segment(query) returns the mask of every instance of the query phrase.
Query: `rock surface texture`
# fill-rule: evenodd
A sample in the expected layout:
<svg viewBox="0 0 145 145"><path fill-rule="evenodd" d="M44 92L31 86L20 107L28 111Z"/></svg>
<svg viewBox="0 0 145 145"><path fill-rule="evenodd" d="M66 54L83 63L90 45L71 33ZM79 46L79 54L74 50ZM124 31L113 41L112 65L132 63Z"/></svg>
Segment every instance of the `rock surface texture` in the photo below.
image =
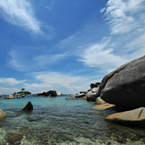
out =
<svg viewBox="0 0 145 145"><path fill-rule="evenodd" d="M107 117L106 118L107 121L109 121L123 123L131 124L139 126L145 127L145 109L144 107L140 107L140 108L132 110L119 113L117 113L110 115Z"/></svg>
<svg viewBox="0 0 145 145"><path fill-rule="evenodd" d="M6 117L6 113L2 110L0 108L0 120L1 120Z"/></svg>
<svg viewBox="0 0 145 145"><path fill-rule="evenodd" d="M142 57L134 60L133 60L123 65L114 71L105 76L102 81L98 91L97 96L101 96L102 99L106 102L113 104L115 104L122 107L126 107L132 109L138 108L141 107L145 107L145 56Z"/></svg>
<svg viewBox="0 0 145 145"><path fill-rule="evenodd" d="M31 102L32 101L28 101L21 110L33 110L33 106Z"/></svg>

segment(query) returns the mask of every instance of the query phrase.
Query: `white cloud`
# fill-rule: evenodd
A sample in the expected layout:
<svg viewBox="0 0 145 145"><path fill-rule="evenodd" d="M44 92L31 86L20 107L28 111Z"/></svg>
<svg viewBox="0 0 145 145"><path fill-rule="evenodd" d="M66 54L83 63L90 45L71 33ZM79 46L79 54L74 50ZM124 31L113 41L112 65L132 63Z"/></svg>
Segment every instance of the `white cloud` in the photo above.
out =
<svg viewBox="0 0 145 145"><path fill-rule="evenodd" d="M29 84L25 84L25 88L33 89L38 92L42 91L43 90L55 89L56 90L59 92L65 93L65 92L70 93L76 93L82 90L88 90L90 85L90 83L94 82L94 78L92 77L74 76L70 74L63 74L55 72L34 72L36 73L31 73L32 77L34 77L35 81L38 81L42 83ZM100 80L96 80L96 82L98 81L102 81ZM91 79L93 78L93 80ZM63 92L62 91L63 89Z"/></svg>
<svg viewBox="0 0 145 145"><path fill-rule="evenodd" d="M0 87L0 92L4 95L11 94L15 92L19 92L20 90L21 89L12 88Z"/></svg>
<svg viewBox="0 0 145 145"><path fill-rule="evenodd" d="M0 78L0 83L8 84L13 86L19 84L23 83L27 80L17 80L14 78Z"/></svg>
<svg viewBox="0 0 145 145"><path fill-rule="evenodd" d="M40 28L40 22L35 18L33 9L29 1L25 0L0 0L0 11L5 20L12 24L17 26L22 27L27 30L37 34L42 34L42 32Z"/></svg>
<svg viewBox="0 0 145 145"><path fill-rule="evenodd" d="M105 8L105 12L106 20L108 20L110 25L112 35L113 34L123 34L129 32L130 32L141 27L142 27L141 23L144 22L144 17L141 16L145 9L145 1L143 0L109 0L107 3L107 7ZM101 12L104 12L104 9L102 9Z"/></svg>
<svg viewBox="0 0 145 145"><path fill-rule="evenodd" d="M87 66L92 67L97 67L105 71L106 71L110 72L111 70L116 68L117 67L118 67L124 63L128 61L126 58L113 54L113 48L110 48L110 37L109 39L105 38L104 38L101 43L97 43L90 46L84 49L82 53L81 52L79 56L81 57L81 58L77 60L84 62Z"/></svg>

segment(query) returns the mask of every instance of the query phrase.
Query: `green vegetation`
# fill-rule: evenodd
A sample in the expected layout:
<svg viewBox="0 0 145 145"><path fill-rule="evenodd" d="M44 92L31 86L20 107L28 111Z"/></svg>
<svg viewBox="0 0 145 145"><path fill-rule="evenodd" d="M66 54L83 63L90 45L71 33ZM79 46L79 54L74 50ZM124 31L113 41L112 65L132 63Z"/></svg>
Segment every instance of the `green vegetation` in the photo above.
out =
<svg viewBox="0 0 145 145"><path fill-rule="evenodd" d="M31 94L31 92L27 91L19 91L21 92L17 92L20 93L27 94Z"/></svg>
<svg viewBox="0 0 145 145"><path fill-rule="evenodd" d="M120 72L119 68L118 70L115 70L114 73L119 73Z"/></svg>

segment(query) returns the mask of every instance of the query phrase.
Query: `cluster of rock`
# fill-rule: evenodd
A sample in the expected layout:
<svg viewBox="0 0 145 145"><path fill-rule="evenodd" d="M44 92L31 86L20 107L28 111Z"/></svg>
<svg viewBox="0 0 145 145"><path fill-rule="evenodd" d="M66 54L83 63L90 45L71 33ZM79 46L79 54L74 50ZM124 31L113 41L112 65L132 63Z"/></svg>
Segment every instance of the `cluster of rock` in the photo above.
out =
<svg viewBox="0 0 145 145"><path fill-rule="evenodd" d="M10 94L9 94L4 98L7 99L16 99L19 98L17 99L21 98L18 94L18 96L14 96ZM23 95L22 95L22 98L26 97Z"/></svg>
<svg viewBox="0 0 145 145"><path fill-rule="evenodd" d="M145 126L145 74L145 56L144 56L137 59L131 61L121 66L115 70L106 75L102 80L100 84L97 83L97 87L95 83L91 85L91 89L84 93L77 94L75 97L82 97L86 96L87 97L87 101L95 101L95 103L97 98L102 99L103 104L101 105L95 106L97 107L92 109L96 109L103 108L107 108L112 107L120 111L126 111L124 112L123 112L111 115L106 118L107 121L111 121L126 122L133 122L133 124L138 124L139 121L141 126Z"/></svg>
<svg viewBox="0 0 145 145"><path fill-rule="evenodd" d="M87 90L89 91L82 91L78 94L75 95L75 98L84 98L88 101L96 101L96 97L97 99L96 95L98 91L100 83L101 82L98 82L94 84L92 83L90 86L91 89Z"/></svg>
<svg viewBox="0 0 145 145"><path fill-rule="evenodd" d="M40 92L36 94L33 95L36 96L40 96L51 97L62 96L64 94L60 93L57 93L57 91L53 89L51 90L45 90Z"/></svg>

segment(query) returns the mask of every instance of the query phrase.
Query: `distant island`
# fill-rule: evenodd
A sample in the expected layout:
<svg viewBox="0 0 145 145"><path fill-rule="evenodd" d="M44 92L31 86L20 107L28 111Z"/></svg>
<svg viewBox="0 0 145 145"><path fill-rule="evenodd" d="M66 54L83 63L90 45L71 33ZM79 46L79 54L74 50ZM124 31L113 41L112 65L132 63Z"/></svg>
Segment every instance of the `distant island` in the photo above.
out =
<svg viewBox="0 0 145 145"><path fill-rule="evenodd" d="M13 95L28 95L32 93L30 92L25 90L25 88L22 88L20 92L14 92Z"/></svg>

